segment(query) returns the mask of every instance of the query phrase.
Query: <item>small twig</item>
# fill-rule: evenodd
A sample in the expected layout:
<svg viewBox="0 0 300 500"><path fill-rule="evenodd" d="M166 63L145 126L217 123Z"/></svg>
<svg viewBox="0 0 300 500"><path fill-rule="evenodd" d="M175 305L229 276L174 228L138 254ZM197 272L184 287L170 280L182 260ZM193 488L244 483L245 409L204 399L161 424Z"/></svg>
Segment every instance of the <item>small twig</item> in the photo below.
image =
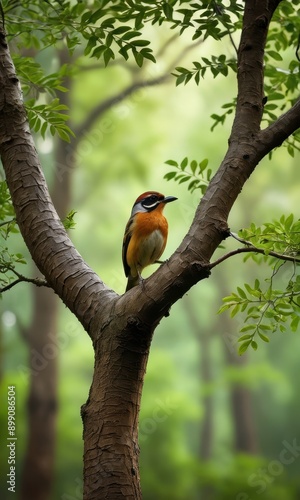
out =
<svg viewBox="0 0 300 500"><path fill-rule="evenodd" d="M19 273L14 269L12 268L7 268L11 271L16 275L18 279L1 288L0 289L0 293L2 293L10 289L19 283L24 282L26 282L31 283L39 287L41 286L50 287L50 286L47 281L39 278L29 278Z"/></svg>
<svg viewBox="0 0 300 500"><path fill-rule="evenodd" d="M231 233L233 232L229 231L229 235L233 237L235 239L241 243L242 243L248 246L254 247L254 245L249 241L241 238L235 233Z"/></svg>
<svg viewBox="0 0 300 500"><path fill-rule="evenodd" d="M247 245L246 247L237 249L227 253L208 265L209 269L211 269L215 267L224 261L233 256L242 253L247 253L251 252L261 254L267 256L272 256L280 260L289 261L300 264L300 260L290 255L285 254L281 254L273 251L268 251L266 255L266 249L256 247L248 241L238 237L234 232L229 234L235 239L241 243Z"/></svg>
<svg viewBox="0 0 300 500"><path fill-rule="evenodd" d="M10 219L12 220L5 221L0 223L0 227L2 227L6 225L8 225L14 222L16 222L16 219L14 218Z"/></svg>
<svg viewBox="0 0 300 500"><path fill-rule="evenodd" d="M228 34L232 45L235 50L236 54L238 53L238 49L230 32L228 28Z"/></svg>
<svg viewBox="0 0 300 500"><path fill-rule="evenodd" d="M295 54L297 59L298 59L299 63L300 61L299 51L300 47L300 34L298 37L298 42Z"/></svg>

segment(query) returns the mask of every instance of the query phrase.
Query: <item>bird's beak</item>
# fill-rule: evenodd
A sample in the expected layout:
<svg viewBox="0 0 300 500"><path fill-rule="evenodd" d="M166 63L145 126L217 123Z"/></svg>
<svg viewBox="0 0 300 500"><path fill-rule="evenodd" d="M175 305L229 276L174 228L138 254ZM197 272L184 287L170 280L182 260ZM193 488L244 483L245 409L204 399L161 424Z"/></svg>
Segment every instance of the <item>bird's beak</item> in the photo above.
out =
<svg viewBox="0 0 300 500"><path fill-rule="evenodd" d="M165 197L162 201L162 203L165 203L163 204L167 203L177 200L177 198L173 196L169 196Z"/></svg>

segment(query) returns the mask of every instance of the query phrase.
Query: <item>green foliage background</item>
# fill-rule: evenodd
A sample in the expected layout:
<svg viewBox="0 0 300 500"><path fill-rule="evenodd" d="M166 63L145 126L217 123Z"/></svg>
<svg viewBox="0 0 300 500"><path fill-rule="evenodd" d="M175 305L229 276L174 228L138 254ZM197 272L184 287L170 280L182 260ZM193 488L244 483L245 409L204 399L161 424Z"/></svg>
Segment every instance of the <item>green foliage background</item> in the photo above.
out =
<svg viewBox="0 0 300 500"><path fill-rule="evenodd" d="M227 312L217 315L224 296L258 279L263 285L271 272L267 266L236 256L213 269L211 278L201 283L172 308L170 316L162 321L155 334L145 382L140 420L141 472L144 498L185 500L203 498L244 500L257 499L296 499L299 495L299 453L289 465L282 465L279 458L285 442L299 442L298 353L300 342L297 328L271 332L269 344L259 341L259 350L247 352L247 362L241 365L229 364L226 352L238 352L239 330L243 327L244 317L239 315L229 321ZM212 173L216 170L226 150L232 115L228 110L236 95L235 72L229 71L227 78L217 78L213 71L200 74L200 85L196 86L198 67L187 85L176 85L176 77L160 86L142 88L135 94L120 102L84 133L76 154L76 166L72 178L72 208L76 225L70 232L73 242L86 261L106 283L122 294L126 285L120 258L123 233L133 202L141 192L152 189L177 196L178 201L165 209L169 224L169 239L165 254L166 258L174 251L188 229L201 193L199 189L188 191L184 183L179 184L165 178L171 167L164 162L171 158L179 164L186 155L200 163L208 157ZM56 474L53 499L74 500L82 497L82 436L80 406L86 401L93 371L93 353L90 341L75 318L61 305L58 340L60 367L58 436ZM280 148L258 167L234 206L229 223L234 233L254 223L256 227L293 212L295 222L299 217L299 155L297 150L288 156L286 148ZM17 397L17 444L18 470L20 475L26 442L27 350L19 330L29 324L31 312L30 284L21 284L3 295L1 306L2 403L0 407L1 428L6 429L6 386L15 384ZM124 60L104 70L102 62L89 72L85 66L93 63L80 60L73 66L70 116L75 128L97 104L125 87L137 75L127 69ZM47 101L42 94L39 102L28 100L34 128L42 132L44 139L36 134L36 141L46 177L51 187L55 178L53 156L59 136L66 140L69 130L64 118L59 122L61 109L56 101ZM234 443L235 422L233 418L230 393L236 383L252 392L252 419L258 444L257 455L236 453ZM149 51L140 74L146 79L157 76L191 40L185 31L181 38L170 45L156 66L152 64ZM46 73L60 75L47 80L53 90L63 91L63 77L67 68L58 70L55 49L51 48L37 54L37 59ZM213 433L210 459L204 460L200 457L202 427L207 409L206 397L213 400ZM208 39L188 53L180 64L192 69L194 60L211 60L211 54L220 54L218 42ZM158 24L147 28L147 36L153 40L153 55L166 41L166 34ZM19 235L10 235L11 253L28 256ZM292 52L287 43L277 63L283 72L289 69ZM210 381L204 381L202 376L204 343L210 366ZM222 39L222 50L230 60L236 56L228 36ZM239 246L237 240L227 239L215 258ZM38 116L40 101L47 102L47 122ZM37 71L29 93L41 84L42 75ZM68 35L69 48L74 44L74 60L78 56L74 35ZM290 266L280 278L283 286L292 272ZM6 453L1 451L1 470L5 470L7 462ZM141 67L140 46L136 45L135 60ZM70 159L73 154L72 142L64 146ZM170 3L164 2L166 18L171 16ZM198 320L197 330L191 320L191 307ZM31 270L17 263L19 271L29 275ZM85 53L98 48L91 41ZM5 477L1 476L1 490L6 491ZM104 63L113 58L108 50ZM36 39L36 46L40 48L40 34ZM274 56L274 47L270 46L270 57ZM274 101L279 97L272 88ZM176 75L188 75L178 69Z"/></svg>

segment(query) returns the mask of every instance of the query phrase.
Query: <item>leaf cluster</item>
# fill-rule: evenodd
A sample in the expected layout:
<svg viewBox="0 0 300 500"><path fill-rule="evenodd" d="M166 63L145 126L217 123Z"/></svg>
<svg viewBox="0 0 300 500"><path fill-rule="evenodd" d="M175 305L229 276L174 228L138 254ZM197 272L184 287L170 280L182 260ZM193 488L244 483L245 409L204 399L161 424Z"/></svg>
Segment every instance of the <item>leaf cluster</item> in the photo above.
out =
<svg viewBox="0 0 300 500"><path fill-rule="evenodd" d="M76 225L74 218L77 212L73 210L71 210L67 215L63 221L62 220L63 225L66 230L74 229Z"/></svg>
<svg viewBox="0 0 300 500"><path fill-rule="evenodd" d="M0 181L0 236L3 241L7 241L10 235L20 233L16 222L14 209L12 204L10 195L6 181ZM26 261L21 253L11 253L6 245L0 244L0 281L1 287L6 286L14 279L14 275L12 273L16 266L16 264L26 264Z"/></svg>
<svg viewBox="0 0 300 500"><path fill-rule="evenodd" d="M210 168L207 168L208 164L208 159L204 159L198 163L196 160L189 161L186 156L180 163L174 160L168 160L164 163L173 167L173 170L164 175L164 178L169 181L169 180L173 180L179 184L183 183L188 182L188 190L192 192L196 190L196 189L200 189L201 193L204 194L211 179L212 171Z"/></svg>
<svg viewBox="0 0 300 500"><path fill-rule="evenodd" d="M91 3L86 1L74 2L63 0L56 2L40 2L35 0L20 3L15 2L13 6L7 1L3 3L6 22L10 36L15 37L19 48L29 48L33 47L39 50L52 45L57 46L64 41L71 53L80 45L85 45L85 54L103 60L105 65L118 53L127 60L130 52L138 65L142 66L145 58L155 61L149 41L141 39L141 34L137 26L142 25L140 14L148 15L149 5L142 11L134 6L130 6L130 2L123 1L119 2L104 1ZM160 4L156 8L156 11L162 8Z"/></svg>
<svg viewBox="0 0 300 500"><path fill-rule="evenodd" d="M193 78L195 79L195 83L198 85L201 78L204 78L206 71L209 69L215 79L220 74L226 77L228 74L229 68L236 72L236 59L226 59L226 55L222 54L218 56L212 55L210 59L206 57L201 57L202 63L195 61L193 63L194 67L190 70L182 67L175 67L177 73L172 73L176 78L176 84L177 86L182 83L186 84Z"/></svg>
<svg viewBox="0 0 300 500"><path fill-rule="evenodd" d="M74 136L74 134L70 128L65 122L68 120L69 116L61 111L66 111L68 107L60 103L59 99L55 98L48 104L36 104L36 99L31 99L26 101L25 105L27 112L29 124L32 129L36 132L40 132L44 139L48 129L53 137L57 133L61 139L67 142L70 142L70 136Z"/></svg>
<svg viewBox="0 0 300 500"><path fill-rule="evenodd" d="M2 238L6 240L10 233L17 233L18 231L15 216L15 212L12 204L10 195L6 181L0 181L0 234Z"/></svg>
<svg viewBox="0 0 300 500"><path fill-rule="evenodd" d="M71 52L80 46L84 46L84 54L103 61L104 65L120 56L126 60L132 57L138 66L142 66L145 59L156 62L149 40L144 38L143 29L147 23L160 25L166 23L180 34L189 29L192 33L192 40L212 38L219 41L228 35L235 50L233 35L241 29L244 4L243 0L229 0L225 5L217 0L202 0L190 2L186 0L173 0L156 2L152 0L105 0L90 2L86 0L75 2L68 0L50 1L27 0L21 3L15 0L2 0L7 32L19 50L36 48L41 51L50 46L61 46L62 40ZM265 52L265 74L266 78L265 93L268 100L265 106L264 118L268 123L273 120L297 98L299 85L299 37L300 27L299 0L292 3L285 0L280 3L271 25ZM198 84L208 70L215 77L219 75L227 76L229 69L236 71L236 59L217 54L194 61L192 70L177 66L175 74L177 85L181 83L185 84L192 79ZM60 73L53 73L46 77L32 61L19 59L17 63L17 70L26 93L29 88L37 93L45 91L53 95L57 90L64 91ZM214 121L212 129L218 124L223 124L227 116L232 113L235 101L224 104L225 113L211 115ZM288 151L292 156L295 150L300 149L300 134L295 133L287 142ZM62 118L59 128L49 121L48 126L52 134L55 130L64 138L70 137L70 131L65 128ZM290 60L286 69L281 53L288 52ZM40 117L36 117L33 126L39 131ZM45 109L43 123L47 114Z"/></svg>
<svg viewBox="0 0 300 500"><path fill-rule="evenodd" d="M127 60L130 53L140 67L145 59L155 60L149 41L142 38L141 30L147 22L153 25L168 23L172 29L178 28L180 35L188 28L193 30L193 40L203 36L204 40L209 37L219 40L240 27L243 8L243 2L239 0L231 0L225 9L222 3L214 0L206 0L191 2L184 0L173 0L156 2L151 0L141 0L137 2L132 0L114 1L105 0L92 2L85 1L75 2L64 0L53 2L33 0L29 0L22 2L3 0L3 8L8 34L15 39L19 48L32 48L41 49L52 45L56 45L64 39L71 53L79 45L85 42L85 53L97 58L102 58L106 66L118 53Z"/></svg>
<svg viewBox="0 0 300 500"><path fill-rule="evenodd" d="M255 351L258 345L255 339L259 338L265 342L269 342L269 335L277 331L285 332L288 326L292 331L296 331L300 321L300 258L300 220L294 221L294 216L291 214L257 228L253 223L249 229L244 229L239 233L245 244L253 247L253 252L247 253L245 260L250 257L258 263L264 261L270 266L271 274L262 285L257 278L252 286L245 282L243 287L237 287L237 291L222 299L224 303L219 312L230 310L231 318L240 313L245 313L244 325L239 331L243 334L239 339L240 344L239 353L243 354L251 346ZM264 256L255 254L255 248L264 250ZM280 260L269 253L274 252L280 256ZM288 257L294 257L291 262L284 259Z"/></svg>
<svg viewBox="0 0 300 500"><path fill-rule="evenodd" d="M255 247L263 249L265 254L265 259L267 262L270 251L276 252L283 255L296 257L300 255L300 220L294 220L294 214L287 215L282 215L280 219L265 223L260 227L252 223L248 229L243 229L239 231L239 236ZM244 259L252 258L257 261L260 257L250 253ZM270 263L273 264L275 260L275 257L270 257Z"/></svg>
<svg viewBox="0 0 300 500"><path fill-rule="evenodd" d="M63 86L63 80L70 70L68 66L64 65L56 72L47 75L39 63L30 57L25 57L14 53L13 58L17 74L21 84L24 97L33 96L37 99L42 93L46 93L55 98L57 91L63 92L67 92L67 88Z"/></svg>

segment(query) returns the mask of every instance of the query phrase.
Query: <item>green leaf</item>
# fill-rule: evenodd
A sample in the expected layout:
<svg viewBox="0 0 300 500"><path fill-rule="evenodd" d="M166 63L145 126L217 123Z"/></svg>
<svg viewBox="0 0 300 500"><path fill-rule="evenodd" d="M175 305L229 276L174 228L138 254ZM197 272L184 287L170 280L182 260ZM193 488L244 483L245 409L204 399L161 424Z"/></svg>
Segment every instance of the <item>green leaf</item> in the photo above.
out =
<svg viewBox="0 0 300 500"><path fill-rule="evenodd" d="M232 309L230 315L233 318L240 310L240 304L236 304Z"/></svg>
<svg viewBox="0 0 300 500"><path fill-rule="evenodd" d="M238 342L244 341L250 339L254 338L253 337L253 335L247 334L246 334L242 336L238 339ZM252 326L254 325L250 325L248 326Z"/></svg>
<svg viewBox="0 0 300 500"><path fill-rule="evenodd" d="M192 160L190 164L190 167L193 174L195 174L196 168L197 170L197 165L198 165L196 160Z"/></svg>
<svg viewBox="0 0 300 500"><path fill-rule="evenodd" d="M240 355L244 354L247 350L251 342L251 340L249 340L245 342L240 345L238 350L238 354Z"/></svg>
<svg viewBox="0 0 300 500"><path fill-rule="evenodd" d="M94 12L91 16L87 18L83 16L82 15L82 20L84 17L84 21L88 23L89 24L93 24L97 22L105 13L105 10L102 8L100 8Z"/></svg>
<svg viewBox="0 0 300 500"><path fill-rule="evenodd" d="M170 172L164 175L164 177L165 179L169 181L170 180L176 176L176 172Z"/></svg>
<svg viewBox="0 0 300 500"><path fill-rule="evenodd" d="M167 2L164 2L162 6L163 10L163 11L165 15L168 20L172 20L173 16L173 9L171 5Z"/></svg>
<svg viewBox="0 0 300 500"><path fill-rule="evenodd" d="M181 75L177 76L176 82L176 86L177 86L184 82L186 77L185 74L179 74Z"/></svg>
<svg viewBox="0 0 300 500"><path fill-rule="evenodd" d="M66 217L62 222L66 230L73 229L75 228L76 224L76 223L74 220L75 215L77 212L73 210L71 210Z"/></svg>
<svg viewBox="0 0 300 500"><path fill-rule="evenodd" d="M135 46L139 46L144 47L149 45L150 43L150 41L146 40L136 39L138 40L132 40L130 43Z"/></svg>
<svg viewBox="0 0 300 500"><path fill-rule="evenodd" d="M110 60L115 58L114 52L108 47L107 47L103 54L104 62L105 66L107 66Z"/></svg>
<svg viewBox="0 0 300 500"><path fill-rule="evenodd" d="M252 341L250 345L251 345L252 348L256 351L258 347L257 343L254 341Z"/></svg>
<svg viewBox="0 0 300 500"><path fill-rule="evenodd" d="M274 59L278 61L282 61L283 60L281 56L278 52L272 50L269 50L268 52L267 50L267 54Z"/></svg>
<svg viewBox="0 0 300 500"><path fill-rule="evenodd" d="M186 157L181 161L180 166L181 170L185 170L186 166L187 168L188 162L188 157Z"/></svg>
<svg viewBox="0 0 300 500"><path fill-rule="evenodd" d="M237 290L241 298L246 299L247 299L247 298L246 294L242 288L238 287L237 286Z"/></svg>
<svg viewBox="0 0 300 500"><path fill-rule="evenodd" d="M249 324L251 325L247 325L241 328L240 331L240 332L251 331L249 330L254 330L256 329L256 325L254 324Z"/></svg>
<svg viewBox="0 0 300 500"><path fill-rule="evenodd" d="M179 182L179 184L186 182L190 180L190 176L185 176L181 178Z"/></svg>
<svg viewBox="0 0 300 500"><path fill-rule="evenodd" d="M175 161L170 159L170 160L165 161L165 165L166 164L173 166L178 167L178 163Z"/></svg>
<svg viewBox="0 0 300 500"><path fill-rule="evenodd" d="M136 62L139 67L142 67L144 58L143 59L143 55L134 48L133 48L132 52Z"/></svg>
<svg viewBox="0 0 300 500"><path fill-rule="evenodd" d="M259 337L264 341L264 342L269 343L270 341L269 337L268 337L262 333L260 332L258 332Z"/></svg>
<svg viewBox="0 0 300 500"><path fill-rule="evenodd" d="M199 165L199 172L202 173L206 168L208 164L209 159L208 161L208 159L205 159L201 161Z"/></svg>

